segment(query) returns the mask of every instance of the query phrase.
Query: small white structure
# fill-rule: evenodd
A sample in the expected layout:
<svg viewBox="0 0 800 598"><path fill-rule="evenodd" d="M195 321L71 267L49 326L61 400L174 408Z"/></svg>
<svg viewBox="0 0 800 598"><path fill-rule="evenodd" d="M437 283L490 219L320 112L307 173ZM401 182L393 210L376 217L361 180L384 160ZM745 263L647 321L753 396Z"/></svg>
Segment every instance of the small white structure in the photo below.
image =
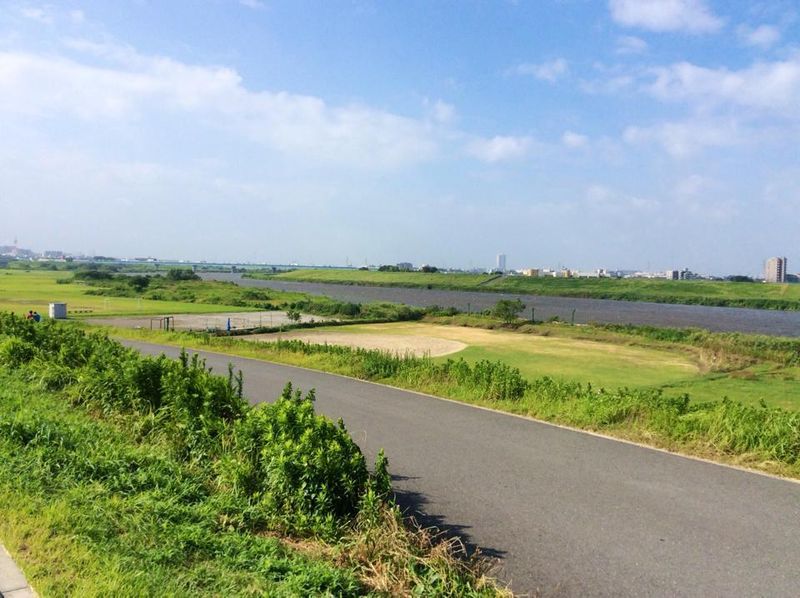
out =
<svg viewBox="0 0 800 598"><path fill-rule="evenodd" d="M49 303L49 317L52 319L67 319L67 303Z"/></svg>

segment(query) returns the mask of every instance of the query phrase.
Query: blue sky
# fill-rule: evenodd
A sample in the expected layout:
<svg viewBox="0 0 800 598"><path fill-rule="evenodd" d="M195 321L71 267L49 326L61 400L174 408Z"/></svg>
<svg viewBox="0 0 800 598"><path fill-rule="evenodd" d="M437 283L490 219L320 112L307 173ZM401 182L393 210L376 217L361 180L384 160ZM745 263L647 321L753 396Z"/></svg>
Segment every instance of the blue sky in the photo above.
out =
<svg viewBox="0 0 800 598"><path fill-rule="evenodd" d="M710 273L758 273L767 256L787 255L791 272L800 269L800 147L800 9L795 1L694 0L374 1L235 0L36 3L12 0L0 2L0 245L18 237L22 246L127 256L154 255L165 258L342 264L413 262L459 267L492 266L496 252L507 253L510 267L689 269Z"/></svg>

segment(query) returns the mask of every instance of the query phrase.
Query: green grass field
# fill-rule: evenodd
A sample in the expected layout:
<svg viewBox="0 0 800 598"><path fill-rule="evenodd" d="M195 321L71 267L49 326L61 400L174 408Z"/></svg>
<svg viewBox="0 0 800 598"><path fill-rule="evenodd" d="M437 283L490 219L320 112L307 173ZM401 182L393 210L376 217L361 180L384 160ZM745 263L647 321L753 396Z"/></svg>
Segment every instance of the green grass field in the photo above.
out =
<svg viewBox="0 0 800 598"><path fill-rule="evenodd" d="M416 272L388 272L345 270L298 270L276 275L275 279L365 285L527 293L542 295L615 299L621 300L781 309L800 310L800 284L771 284L716 281L671 281L663 279L591 279L539 278L516 276L497 277L490 275L428 273Z"/></svg>
<svg viewBox="0 0 800 598"><path fill-rule="evenodd" d="M57 281L71 279L72 275L64 272L42 271L0 270L0 311L10 311L19 315L34 309L46 317L49 302L67 302L68 313L82 316L150 315L180 313L208 313L232 311L246 311L246 308L227 305L141 299L133 297L98 296L85 294L91 287L84 284L58 284Z"/></svg>
<svg viewBox="0 0 800 598"><path fill-rule="evenodd" d="M413 322L316 328L304 334L312 343L315 335L323 337L327 334L362 336L365 340L398 337L395 346L400 350L416 348L423 336L466 343L466 348L456 353L435 358L437 362L460 357L471 363L483 360L500 361L517 368L529 379L547 376L557 379L577 381L608 389L623 387L638 388L661 388L669 395L689 394L694 402L721 400L726 397L745 404L758 405L762 400L771 406L800 411L800 368L783 366L767 362L725 366L723 371L713 371L696 349L651 341L633 343L629 336L581 327L542 325L535 334ZM410 339L403 345L403 338Z"/></svg>
<svg viewBox="0 0 800 598"><path fill-rule="evenodd" d="M458 341L466 344L468 348L453 354L436 358L442 360L461 357L471 363L484 359L492 361L499 360L519 369L528 378L547 376L568 380L580 380L601 387L618 387L622 379L627 386L648 386L675 383L697 375L699 369L689 356L664 350L566 338L520 334L508 331L498 331L423 323L391 323L387 324L344 326L329 329L334 333L367 336L430 337ZM324 333L328 329L320 328L314 332Z"/></svg>

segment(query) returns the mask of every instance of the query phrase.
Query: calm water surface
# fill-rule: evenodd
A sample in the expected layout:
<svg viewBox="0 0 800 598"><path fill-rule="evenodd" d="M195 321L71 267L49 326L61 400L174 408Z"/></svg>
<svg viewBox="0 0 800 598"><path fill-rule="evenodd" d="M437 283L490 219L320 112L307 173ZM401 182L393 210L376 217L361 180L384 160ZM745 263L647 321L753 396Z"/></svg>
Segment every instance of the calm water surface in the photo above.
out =
<svg viewBox="0 0 800 598"><path fill-rule="evenodd" d="M756 333L800 337L800 311L786 311L666 304L595 299L572 298L503 293L364 286L248 279L232 273L203 273L203 279L235 282L243 286L302 292L358 303L374 301L388 301L423 307L435 305L463 310L481 311L493 307L499 299L519 299L526 305L525 316L529 318L533 307L536 320L543 320L556 316L569 322L574 314L575 323L624 323L674 327L699 327L717 331Z"/></svg>

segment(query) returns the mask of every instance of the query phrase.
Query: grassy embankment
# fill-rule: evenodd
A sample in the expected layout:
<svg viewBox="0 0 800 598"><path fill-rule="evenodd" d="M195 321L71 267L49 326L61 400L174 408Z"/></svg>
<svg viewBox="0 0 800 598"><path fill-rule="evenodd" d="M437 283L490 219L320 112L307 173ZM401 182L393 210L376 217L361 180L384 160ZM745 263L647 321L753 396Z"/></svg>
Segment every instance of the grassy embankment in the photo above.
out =
<svg viewBox="0 0 800 598"><path fill-rule="evenodd" d="M49 302L67 302L70 313L86 317L98 316L151 315L175 313L209 313L231 311L246 311L248 307L234 304L236 297L231 295L226 296L221 285L215 290L205 291L207 301L188 301L189 296L184 293L183 298L171 298L164 295L153 297L143 293L130 296L120 296L88 294L98 288L87 282L74 281L73 273L49 271L0 270L0 310L21 314L33 309L46 316ZM232 302L226 304L226 298Z"/></svg>
<svg viewBox="0 0 800 598"><path fill-rule="evenodd" d="M243 400L241 378L211 376L198 359L145 358L100 335L87 335L73 326L49 322L38 324L0 313L0 505L0 537L41 595L292 595L497 595L502 593L483 575L486 562L457 560L452 542L432 542L430 536L406 528L391 498L385 457L378 455L374 474L368 474L365 459L344 428L314 413L313 399L287 390L276 403L251 407Z"/></svg>
<svg viewBox="0 0 800 598"><path fill-rule="evenodd" d="M298 270L270 276L254 273L246 275L255 278L261 277L282 280L420 288L432 288L467 291L490 291L540 295L656 302L787 310L800 310L800 284L773 284L715 281L671 281L660 279L582 279L515 277L496 277L492 275L455 274L411 272L388 272L345 270Z"/></svg>
<svg viewBox="0 0 800 598"><path fill-rule="evenodd" d="M242 339L177 333L155 334L145 331L119 331L123 336L302 366L410 389L581 428L593 430L677 451L800 478L800 415L795 394L785 396L785 410L750 396L751 405L709 391L715 400L692 401L689 395L674 389L697 382L712 383L699 373L704 366L734 386L753 382L725 372L748 367L784 368L783 373L794 377L781 381L796 391L800 340L678 331L670 341L649 337L645 328L635 332L583 327L560 327L565 333L548 347L546 341L516 332L498 342L503 345L532 341L535 348L520 350L519 359L526 362L530 354L542 351L541 359L548 371L531 370L537 377L528 377L504 359L496 361L482 359L491 355L486 347L479 347L469 360L459 358L416 358L342 346L313 344L297 340L252 343ZM592 375L612 379L619 373L618 381L603 388L589 383L584 376L575 377L569 358L580 358L586 363L597 362ZM660 371L654 361L665 355L675 369ZM535 334L558 336L557 325L538 328ZM679 378L693 366L699 374L689 380ZM625 382L633 375L641 385ZM649 369L640 366L649 362L655 366Z"/></svg>
<svg viewBox="0 0 800 598"><path fill-rule="evenodd" d="M82 278L88 271L61 272L41 270L0 270L0 310L21 314L33 309L46 316L49 302L67 302L70 315L85 318L97 317L178 314L195 314L265 310L296 310L319 315L356 319L377 320L411 319L421 317L423 311L388 303L355 304L337 301L323 297L314 297L301 293L242 287L230 282L191 280L172 280L163 276L150 276L146 285L137 289L134 277L103 272L113 278Z"/></svg>

